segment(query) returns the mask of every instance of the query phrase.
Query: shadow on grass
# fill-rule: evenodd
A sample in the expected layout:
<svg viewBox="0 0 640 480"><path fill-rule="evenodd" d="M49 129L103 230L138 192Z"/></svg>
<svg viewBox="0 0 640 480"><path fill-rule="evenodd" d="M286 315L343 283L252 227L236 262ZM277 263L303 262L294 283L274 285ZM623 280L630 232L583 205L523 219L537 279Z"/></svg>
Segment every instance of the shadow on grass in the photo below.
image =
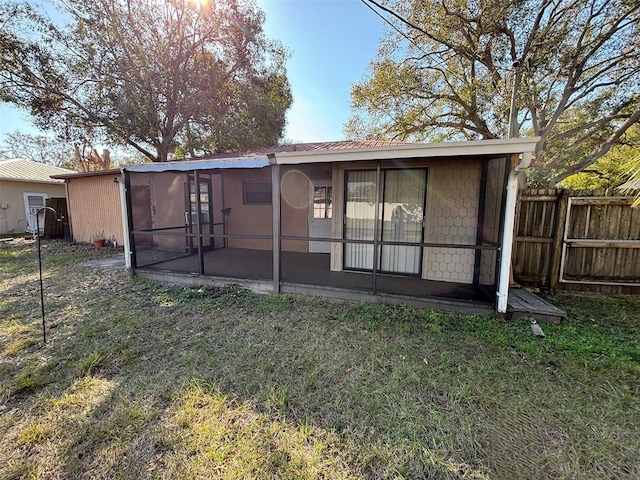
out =
<svg viewBox="0 0 640 480"><path fill-rule="evenodd" d="M0 434L8 440L0 450L7 467L0 467L0 476L11 478L46 475L68 478L90 477L159 478L540 478L577 476L581 478L634 478L640 471L635 453L639 442L637 384L638 364L626 357L613 364L579 349L557 349L530 336L527 325L511 325L482 317L459 317L401 307L347 304L293 296L257 296L240 289L181 289L164 287L112 270L74 270L74 276L84 278L82 285L50 314L57 323L50 345L40 350L28 348L3 363L15 366L3 379L4 401Z"/></svg>

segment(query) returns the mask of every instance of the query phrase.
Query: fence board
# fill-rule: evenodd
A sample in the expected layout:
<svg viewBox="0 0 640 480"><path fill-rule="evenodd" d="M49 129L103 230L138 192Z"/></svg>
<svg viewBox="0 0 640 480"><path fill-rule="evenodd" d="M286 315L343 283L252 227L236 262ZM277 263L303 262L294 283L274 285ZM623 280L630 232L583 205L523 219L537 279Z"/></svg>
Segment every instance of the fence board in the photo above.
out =
<svg viewBox="0 0 640 480"><path fill-rule="evenodd" d="M513 267L515 280L527 285L572 290L587 290L608 293L640 293L640 217L640 208L632 208L633 197L602 196L602 192L577 192L558 189L525 189L520 191L514 236ZM564 264L561 258L564 247Z"/></svg>

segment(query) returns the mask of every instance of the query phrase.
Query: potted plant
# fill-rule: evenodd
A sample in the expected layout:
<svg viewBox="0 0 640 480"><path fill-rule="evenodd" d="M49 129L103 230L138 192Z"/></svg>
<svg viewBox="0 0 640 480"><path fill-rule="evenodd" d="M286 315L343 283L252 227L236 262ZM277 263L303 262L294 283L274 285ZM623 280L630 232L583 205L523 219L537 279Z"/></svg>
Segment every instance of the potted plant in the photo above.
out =
<svg viewBox="0 0 640 480"><path fill-rule="evenodd" d="M96 248L103 248L105 245L105 241L104 230L103 232L96 234L93 235L92 238L93 243Z"/></svg>

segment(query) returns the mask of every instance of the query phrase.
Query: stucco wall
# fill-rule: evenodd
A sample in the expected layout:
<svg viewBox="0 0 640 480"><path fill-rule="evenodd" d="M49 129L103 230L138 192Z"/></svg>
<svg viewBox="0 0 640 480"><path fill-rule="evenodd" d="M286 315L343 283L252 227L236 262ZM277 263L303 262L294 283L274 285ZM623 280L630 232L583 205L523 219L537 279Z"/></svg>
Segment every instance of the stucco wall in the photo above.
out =
<svg viewBox="0 0 640 480"><path fill-rule="evenodd" d="M104 233L105 238L115 240L120 244L124 242L123 234L119 186L113 179L119 175L106 175L74 178L68 179L68 194L67 205L69 213L73 239L78 242L91 242L93 236Z"/></svg>
<svg viewBox="0 0 640 480"><path fill-rule="evenodd" d="M257 169L222 170L220 174L211 174L213 207L213 223L219 223L223 221L220 209L232 208L227 220L228 233L236 235L262 235L271 236L273 220L271 204L245 204L243 187L244 183L271 183L271 168ZM309 233L309 225L311 185L313 181L326 181L331 179L331 164L321 165L286 167L281 168L281 226L283 235L306 237ZM131 175L131 186L144 185L150 187L151 201L151 219L153 228L178 227L184 225L186 173L164 172L162 173L136 173ZM173 231L176 235L154 235L154 244L160 248L177 250L184 249L185 239L181 234L185 232L179 228ZM228 248L240 248L264 250L272 250L272 239L233 238L228 240ZM283 240L282 250L304 252L308 251L308 241ZM201 172L202 178L208 178L208 172ZM216 233L222 233L221 227L216 227ZM221 241L217 241L215 245L220 246Z"/></svg>
<svg viewBox="0 0 640 480"><path fill-rule="evenodd" d="M54 197L65 197L65 189L64 184L49 184L30 182L24 182L0 180L0 207L3 203L8 208L0 208L0 234L11 233L22 233L27 232L27 221L24 202L23 192L46 194L47 198Z"/></svg>
<svg viewBox="0 0 640 480"><path fill-rule="evenodd" d="M162 173L136 173L131 175L131 186L149 186L151 210L147 213L151 216L151 228L164 228L184 226L185 199L185 191L186 173L164 172ZM171 250L183 250L185 246L185 241L183 228L179 228L173 231L169 231L164 233L176 232L176 236L168 235L153 235L153 244L159 248ZM134 204L132 208L137 209L142 207ZM134 229L139 227L134 224Z"/></svg>

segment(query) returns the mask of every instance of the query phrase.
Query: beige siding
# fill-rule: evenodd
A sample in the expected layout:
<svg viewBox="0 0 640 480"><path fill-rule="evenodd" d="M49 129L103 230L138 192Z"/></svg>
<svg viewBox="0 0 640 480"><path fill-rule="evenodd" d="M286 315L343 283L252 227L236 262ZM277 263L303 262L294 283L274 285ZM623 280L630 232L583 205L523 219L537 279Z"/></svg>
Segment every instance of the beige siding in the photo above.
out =
<svg viewBox="0 0 640 480"><path fill-rule="evenodd" d="M23 192L46 194L47 198L54 197L65 197L65 188L63 184L50 184L30 182L12 181L0 180L0 207L6 206L6 208L0 208L0 234L11 233L23 233L27 231L27 223Z"/></svg>
<svg viewBox="0 0 640 480"><path fill-rule="evenodd" d="M68 208L71 221L71 227L74 240L78 242L90 242L93 236L104 232L105 237L116 241L120 244L124 242L123 234L119 187L115 181L116 175L102 175L100 176L72 178L68 180Z"/></svg>

